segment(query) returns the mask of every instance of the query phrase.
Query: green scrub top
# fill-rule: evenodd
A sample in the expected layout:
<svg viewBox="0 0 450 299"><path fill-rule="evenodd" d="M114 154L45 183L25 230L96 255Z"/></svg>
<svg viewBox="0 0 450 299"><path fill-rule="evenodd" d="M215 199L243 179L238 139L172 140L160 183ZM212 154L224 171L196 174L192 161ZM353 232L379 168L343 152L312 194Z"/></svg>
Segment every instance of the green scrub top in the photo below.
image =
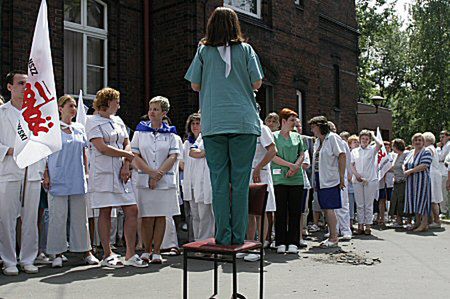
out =
<svg viewBox="0 0 450 299"><path fill-rule="evenodd" d="M264 77L261 65L258 57L256 53L250 45L246 43L231 45L231 71L228 77L225 77L226 64L222 59L216 47L200 45L194 58L185 76L185 80L201 85L200 95L201 113L202 135L207 136L219 134L251 134L260 136L261 132L260 124L252 83L262 79Z"/></svg>
<svg viewBox="0 0 450 299"><path fill-rule="evenodd" d="M291 163L295 163L301 153L303 153L307 150L307 146L303 143L301 135L296 132L290 132L290 138L288 139L281 135L280 131L274 132L274 139L277 150L277 156L281 157L282 159ZM274 185L304 185L303 171L301 170L294 176L287 178L286 175L289 170L289 167L279 165L274 162L271 163L273 181Z"/></svg>

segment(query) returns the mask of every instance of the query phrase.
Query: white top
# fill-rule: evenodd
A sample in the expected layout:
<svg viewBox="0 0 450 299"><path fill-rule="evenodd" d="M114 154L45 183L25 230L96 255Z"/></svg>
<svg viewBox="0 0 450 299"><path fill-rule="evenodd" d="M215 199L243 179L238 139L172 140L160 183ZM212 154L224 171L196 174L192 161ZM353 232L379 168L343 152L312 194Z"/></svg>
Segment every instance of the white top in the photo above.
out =
<svg viewBox="0 0 450 299"><path fill-rule="evenodd" d="M131 191L123 183L120 177L120 171L123 164L123 158L119 157L113 157L105 155L99 152L95 146L91 144L89 158L89 169L88 192L102 192L127 193ZM102 138L106 145L119 149L123 149L124 140L129 138L126 127L121 118L117 116L111 116L111 118L105 118L99 115L95 115L88 118L86 124L86 133L89 141L95 138Z"/></svg>
<svg viewBox="0 0 450 299"><path fill-rule="evenodd" d="M15 144L16 132L20 111L13 106L10 101L0 107L0 182L19 181L24 179L25 169L20 169L17 165L12 156L7 154L9 148L14 148ZM27 174L28 176L28 181L41 181L45 167L45 159L41 160L29 166Z"/></svg>
<svg viewBox="0 0 450 299"><path fill-rule="evenodd" d="M340 136L332 132L331 132L326 135L321 149L319 153L319 174L320 188L329 188L334 187L340 184L340 178L338 162L338 158L340 154L345 154L345 150L342 145ZM317 138L313 148L316 153L320 145L320 138ZM313 159L313 170L315 162Z"/></svg>
<svg viewBox="0 0 450 299"><path fill-rule="evenodd" d="M304 189L306 189L306 190L311 188L311 184L309 180L305 169L302 168L303 173L304 185ZM304 154L304 159L302 164L305 164L309 166L311 165L309 153L309 151L305 151Z"/></svg>
<svg viewBox="0 0 450 299"><path fill-rule="evenodd" d="M394 172L392 171L388 171L385 175L385 186L388 188L393 188L394 184ZM388 155L389 160L391 163L391 165L394 165L394 159L396 156L396 154L392 152L389 152Z"/></svg>
<svg viewBox="0 0 450 299"><path fill-rule="evenodd" d="M351 162L355 165L356 170L365 180L369 181L375 181L378 179L377 168L377 154L378 152L375 145L370 145L365 148L359 147L352 150L351 154L352 158ZM356 178L356 176L353 176L352 181L354 183L359 183Z"/></svg>
<svg viewBox="0 0 450 299"><path fill-rule="evenodd" d="M186 140L183 145L182 158L184 162L183 179L182 183L183 189L183 200L188 201L192 200L192 193L193 185L192 180L195 175L193 172L194 166L193 164L199 161L199 159L195 159L189 156L189 152L193 144L190 143L189 140Z"/></svg>
<svg viewBox="0 0 450 299"><path fill-rule="evenodd" d="M194 169L192 171L194 175L192 178L195 202L199 203L210 204L212 203L212 189L210 175L210 170L207 164L206 158L200 158L192 164ZM204 151L204 144L201 133L194 144L191 148L195 148Z"/></svg>
<svg viewBox="0 0 450 299"><path fill-rule="evenodd" d="M178 159L180 154L180 143L175 134L173 133L146 132L136 131L131 142L132 153L140 154L143 159L151 169L159 169L162 165L169 155L176 154ZM156 189L172 189L177 188L177 178L176 178L178 163L174 163L173 167L166 173L156 185ZM149 188L148 183L149 175L141 171L138 171L137 188Z"/></svg>
<svg viewBox="0 0 450 299"><path fill-rule="evenodd" d="M261 121L261 134L262 135L257 138L257 142L256 149L252 165L253 170L263 159L267 152L267 151L266 147L272 145L270 144L274 144L274 139L271 130ZM263 170L267 170L270 171L270 161L268 164L263 167Z"/></svg>
<svg viewBox="0 0 450 299"><path fill-rule="evenodd" d="M439 156L434 145L431 145L426 148L429 149L432 154L432 162L430 168L430 174L436 175L437 174L441 174L441 171L439 161Z"/></svg>
<svg viewBox="0 0 450 299"><path fill-rule="evenodd" d="M442 147L444 148L437 148L437 152L439 157L439 161L441 174L443 176L448 176L448 172L445 166L444 160L446 159L447 155L449 155L450 153L450 140Z"/></svg>

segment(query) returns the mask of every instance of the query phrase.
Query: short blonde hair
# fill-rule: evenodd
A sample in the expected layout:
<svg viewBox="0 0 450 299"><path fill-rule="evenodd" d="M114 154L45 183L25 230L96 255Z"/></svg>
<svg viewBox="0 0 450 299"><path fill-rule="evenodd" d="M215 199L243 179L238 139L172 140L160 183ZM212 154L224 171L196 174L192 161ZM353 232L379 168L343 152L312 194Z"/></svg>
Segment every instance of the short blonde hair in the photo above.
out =
<svg viewBox="0 0 450 299"><path fill-rule="evenodd" d="M435 135L433 133L429 132L425 132L424 134L423 132L423 137L425 142L429 142L430 144L434 144L436 140Z"/></svg>
<svg viewBox="0 0 450 299"><path fill-rule="evenodd" d="M413 143L415 139L420 138L421 138L424 143L425 141L424 137L422 133L417 133L413 135L411 140Z"/></svg>
<svg viewBox="0 0 450 299"><path fill-rule="evenodd" d="M370 130L364 129L359 133L359 139L363 136L368 136L370 140L371 139L372 141L372 135Z"/></svg>
<svg viewBox="0 0 450 299"><path fill-rule="evenodd" d="M168 99L168 98L161 96L157 96L153 98L149 101L149 107L151 103L152 104L157 104L159 103L163 112L168 112L170 108L170 103Z"/></svg>
<svg viewBox="0 0 450 299"><path fill-rule="evenodd" d="M352 145L350 144L354 141L359 142L359 139L357 135L350 135L352 136L348 137L347 142L350 147Z"/></svg>
<svg viewBox="0 0 450 299"><path fill-rule="evenodd" d="M93 104L94 108L98 111L105 110L109 107L109 102L120 99L120 92L114 89L109 87L105 87L97 92L96 97L94 100Z"/></svg>
<svg viewBox="0 0 450 299"><path fill-rule="evenodd" d="M58 106L60 107L64 107L64 106L67 102L71 100L75 101L75 99L70 95L66 94L62 96L58 99Z"/></svg>

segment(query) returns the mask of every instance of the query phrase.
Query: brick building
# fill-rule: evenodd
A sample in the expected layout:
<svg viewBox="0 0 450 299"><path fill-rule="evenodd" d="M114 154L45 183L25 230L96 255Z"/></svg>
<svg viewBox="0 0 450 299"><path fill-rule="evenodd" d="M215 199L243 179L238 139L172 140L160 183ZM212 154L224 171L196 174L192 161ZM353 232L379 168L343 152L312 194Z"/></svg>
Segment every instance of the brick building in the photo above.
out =
<svg viewBox="0 0 450 299"><path fill-rule="evenodd" d="M339 130L357 131L357 84L358 38L354 0L202 0L195 1L181 0L150 1L140 0L48 0L49 18L53 60L58 94L69 93L76 95L81 88L88 98L92 99L96 90L106 85L119 89L123 98L120 113L129 126L134 127L140 115L146 112L147 99L155 95L169 96L173 108L169 114L181 132L187 116L198 109L198 97L183 78L195 52L198 42L203 35L207 18L216 6L226 5L235 8L238 12L244 32L259 55L266 75L263 86L256 97L265 114L288 106L300 112L304 125L311 116L323 114L336 123ZM3 79L8 70L15 68L25 68L40 0L20 1L0 0L1 52L0 74Z"/></svg>

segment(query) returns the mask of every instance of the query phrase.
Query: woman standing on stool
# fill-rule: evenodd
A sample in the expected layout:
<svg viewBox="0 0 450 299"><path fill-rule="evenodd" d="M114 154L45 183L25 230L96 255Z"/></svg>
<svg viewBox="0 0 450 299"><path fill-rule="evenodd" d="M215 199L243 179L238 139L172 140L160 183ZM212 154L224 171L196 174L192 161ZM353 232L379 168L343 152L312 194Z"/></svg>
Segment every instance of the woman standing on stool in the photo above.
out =
<svg viewBox="0 0 450 299"><path fill-rule="evenodd" d="M141 257L144 261L149 261L156 264L162 263L161 248L166 227L166 217L170 217L181 214L178 203L176 169L178 166L177 160L180 154L180 148L179 141L175 138L176 132L175 128L163 123L163 118L169 110L170 106L168 99L164 97L158 96L150 100L148 114L150 121L142 121L138 124L131 143L131 148L136 157L135 163L139 170L137 182L138 194L139 215L142 219L142 238L145 250Z"/></svg>
<svg viewBox="0 0 450 299"><path fill-rule="evenodd" d="M86 148L88 143L83 124L72 122L77 112L77 106L75 100L69 95L64 95L58 101L59 110L61 115L61 123L62 149L48 157L48 167L44 173L44 187L48 190L49 198L49 223L47 241L47 254L57 255L52 262L52 267L62 267L62 255L67 249L67 235L66 231L68 218L68 213L70 213L70 233L69 248L71 252L82 252L86 254L84 260L87 264L94 265L99 263L96 257L91 254L90 235L89 237L86 198L87 186L86 180L87 164Z"/></svg>
<svg viewBox="0 0 450 299"><path fill-rule="evenodd" d="M216 233L216 244L224 245L243 244L247 229L249 184L252 162L256 147L256 139L261 133L259 118L256 107L254 91L261 87L263 74L257 55L251 46L244 42L237 15L233 10L223 7L217 7L209 19L205 38L201 41L193 61L185 77L191 84L192 89L200 92L202 119L202 133L207 155L206 159L209 167L211 176Z"/></svg>

